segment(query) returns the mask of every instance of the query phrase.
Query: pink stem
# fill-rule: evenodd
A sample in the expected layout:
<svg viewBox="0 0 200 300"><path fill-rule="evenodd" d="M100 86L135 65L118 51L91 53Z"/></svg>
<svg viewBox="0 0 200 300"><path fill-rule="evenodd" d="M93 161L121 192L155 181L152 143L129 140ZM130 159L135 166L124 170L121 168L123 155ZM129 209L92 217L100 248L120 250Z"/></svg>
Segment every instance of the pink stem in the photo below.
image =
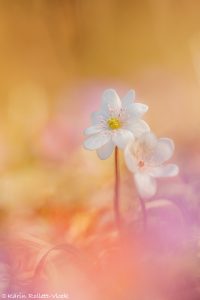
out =
<svg viewBox="0 0 200 300"><path fill-rule="evenodd" d="M119 205L119 197L120 179L119 171L118 156L118 147L115 147L115 178L114 195L114 209L116 224L119 229L120 229L121 225L121 219Z"/></svg>

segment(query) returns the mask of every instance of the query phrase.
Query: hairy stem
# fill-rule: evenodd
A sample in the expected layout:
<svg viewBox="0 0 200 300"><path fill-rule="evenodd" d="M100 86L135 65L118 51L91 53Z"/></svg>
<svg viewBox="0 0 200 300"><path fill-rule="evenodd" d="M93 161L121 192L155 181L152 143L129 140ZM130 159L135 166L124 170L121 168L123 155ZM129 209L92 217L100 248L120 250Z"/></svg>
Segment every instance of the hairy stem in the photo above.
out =
<svg viewBox="0 0 200 300"><path fill-rule="evenodd" d="M141 205L141 210L143 218L143 225L145 232L147 228L147 213L146 209L145 202L141 197L139 197L140 207Z"/></svg>
<svg viewBox="0 0 200 300"><path fill-rule="evenodd" d="M115 218L116 224L119 229L121 228L121 218L120 213L119 200L119 196L120 180L119 169L118 152L118 147L115 147L115 177L114 194L114 208Z"/></svg>

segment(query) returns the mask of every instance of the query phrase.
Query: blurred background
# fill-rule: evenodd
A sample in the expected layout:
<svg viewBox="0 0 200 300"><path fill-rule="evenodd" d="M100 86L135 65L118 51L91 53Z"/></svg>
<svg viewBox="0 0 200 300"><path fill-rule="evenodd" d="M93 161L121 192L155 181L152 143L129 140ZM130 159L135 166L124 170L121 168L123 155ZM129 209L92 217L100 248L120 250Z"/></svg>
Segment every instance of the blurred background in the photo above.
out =
<svg viewBox="0 0 200 300"><path fill-rule="evenodd" d="M168 136L175 140L176 148L174 159L180 166L181 171L179 177L170 181L170 189L167 182L159 188L157 197L171 199L178 203L182 203L190 224L200 221L198 212L200 184L197 173L200 166L200 30L200 1L152 0L133 1L105 0L0 0L0 169L0 219L2 242L10 236L10 242L16 244L12 236L30 235L38 238L30 243L47 243L54 244L63 240L78 244L85 243L87 236L94 233L94 228L101 228L102 220L112 227L112 208L113 158L103 162L98 159L95 153L82 149L83 136L82 131L90 124L90 114L98 108L103 90L107 88L115 88L121 97L131 88L136 89L136 99L150 107L145 119L158 136ZM123 203L122 208L128 220L133 218L131 214L137 205L134 188L130 176L124 168L122 158L121 162Z"/></svg>

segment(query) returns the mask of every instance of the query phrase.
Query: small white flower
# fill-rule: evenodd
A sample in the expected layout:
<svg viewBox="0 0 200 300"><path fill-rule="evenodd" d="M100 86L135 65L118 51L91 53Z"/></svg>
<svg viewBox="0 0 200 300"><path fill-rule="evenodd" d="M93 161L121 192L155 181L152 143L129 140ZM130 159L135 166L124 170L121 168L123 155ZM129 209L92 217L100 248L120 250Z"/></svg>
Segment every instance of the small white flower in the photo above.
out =
<svg viewBox="0 0 200 300"><path fill-rule="evenodd" d="M117 146L122 149L126 146L128 142L138 136L147 131L149 131L149 127L141 118L148 109L146 105L139 103L134 103L135 94L133 90L130 90L125 97L121 101L116 91L112 89L107 89L103 94L102 98L102 102L100 111L92 114L92 126L88 128L84 131L85 135L89 136L84 143L84 147L89 150L97 150L97 153L100 159L107 159L112 153L115 146Z"/></svg>
<svg viewBox="0 0 200 300"><path fill-rule="evenodd" d="M162 177L169 177L176 176L179 171L177 165L173 164L165 164L166 161L170 159L173 154L174 150L174 144L172 140L167 138L163 138L157 139L154 134L149 132L141 135L137 140L129 142L124 152L126 165L131 172L133 172L136 186L141 197L146 198L152 197L156 193L157 187L155 178Z"/></svg>

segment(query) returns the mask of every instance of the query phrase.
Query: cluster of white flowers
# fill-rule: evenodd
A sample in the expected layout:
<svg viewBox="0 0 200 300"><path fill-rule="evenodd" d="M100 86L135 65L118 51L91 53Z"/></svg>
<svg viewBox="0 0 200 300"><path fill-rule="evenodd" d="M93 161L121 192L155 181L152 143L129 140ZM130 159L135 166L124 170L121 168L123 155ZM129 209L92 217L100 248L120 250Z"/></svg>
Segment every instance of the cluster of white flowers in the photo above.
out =
<svg viewBox="0 0 200 300"><path fill-rule="evenodd" d="M163 138L157 139L155 135L151 132L148 124L141 119L144 114L148 110L148 106L140 103L135 102L135 93L131 89L121 101L116 91L112 89L108 89L103 93L100 111L96 112L92 114L92 126L88 128L84 132L87 138L84 142L84 147L89 150L96 150L100 159L107 159L112 153L115 147L118 147L124 150L125 161L128 168L133 174L137 189L141 197L145 198L152 197L156 192L156 183L155 178L160 177L168 177L178 175L178 167L174 164L166 164L165 162L170 159L174 151L174 144L172 140L167 138Z"/></svg>

